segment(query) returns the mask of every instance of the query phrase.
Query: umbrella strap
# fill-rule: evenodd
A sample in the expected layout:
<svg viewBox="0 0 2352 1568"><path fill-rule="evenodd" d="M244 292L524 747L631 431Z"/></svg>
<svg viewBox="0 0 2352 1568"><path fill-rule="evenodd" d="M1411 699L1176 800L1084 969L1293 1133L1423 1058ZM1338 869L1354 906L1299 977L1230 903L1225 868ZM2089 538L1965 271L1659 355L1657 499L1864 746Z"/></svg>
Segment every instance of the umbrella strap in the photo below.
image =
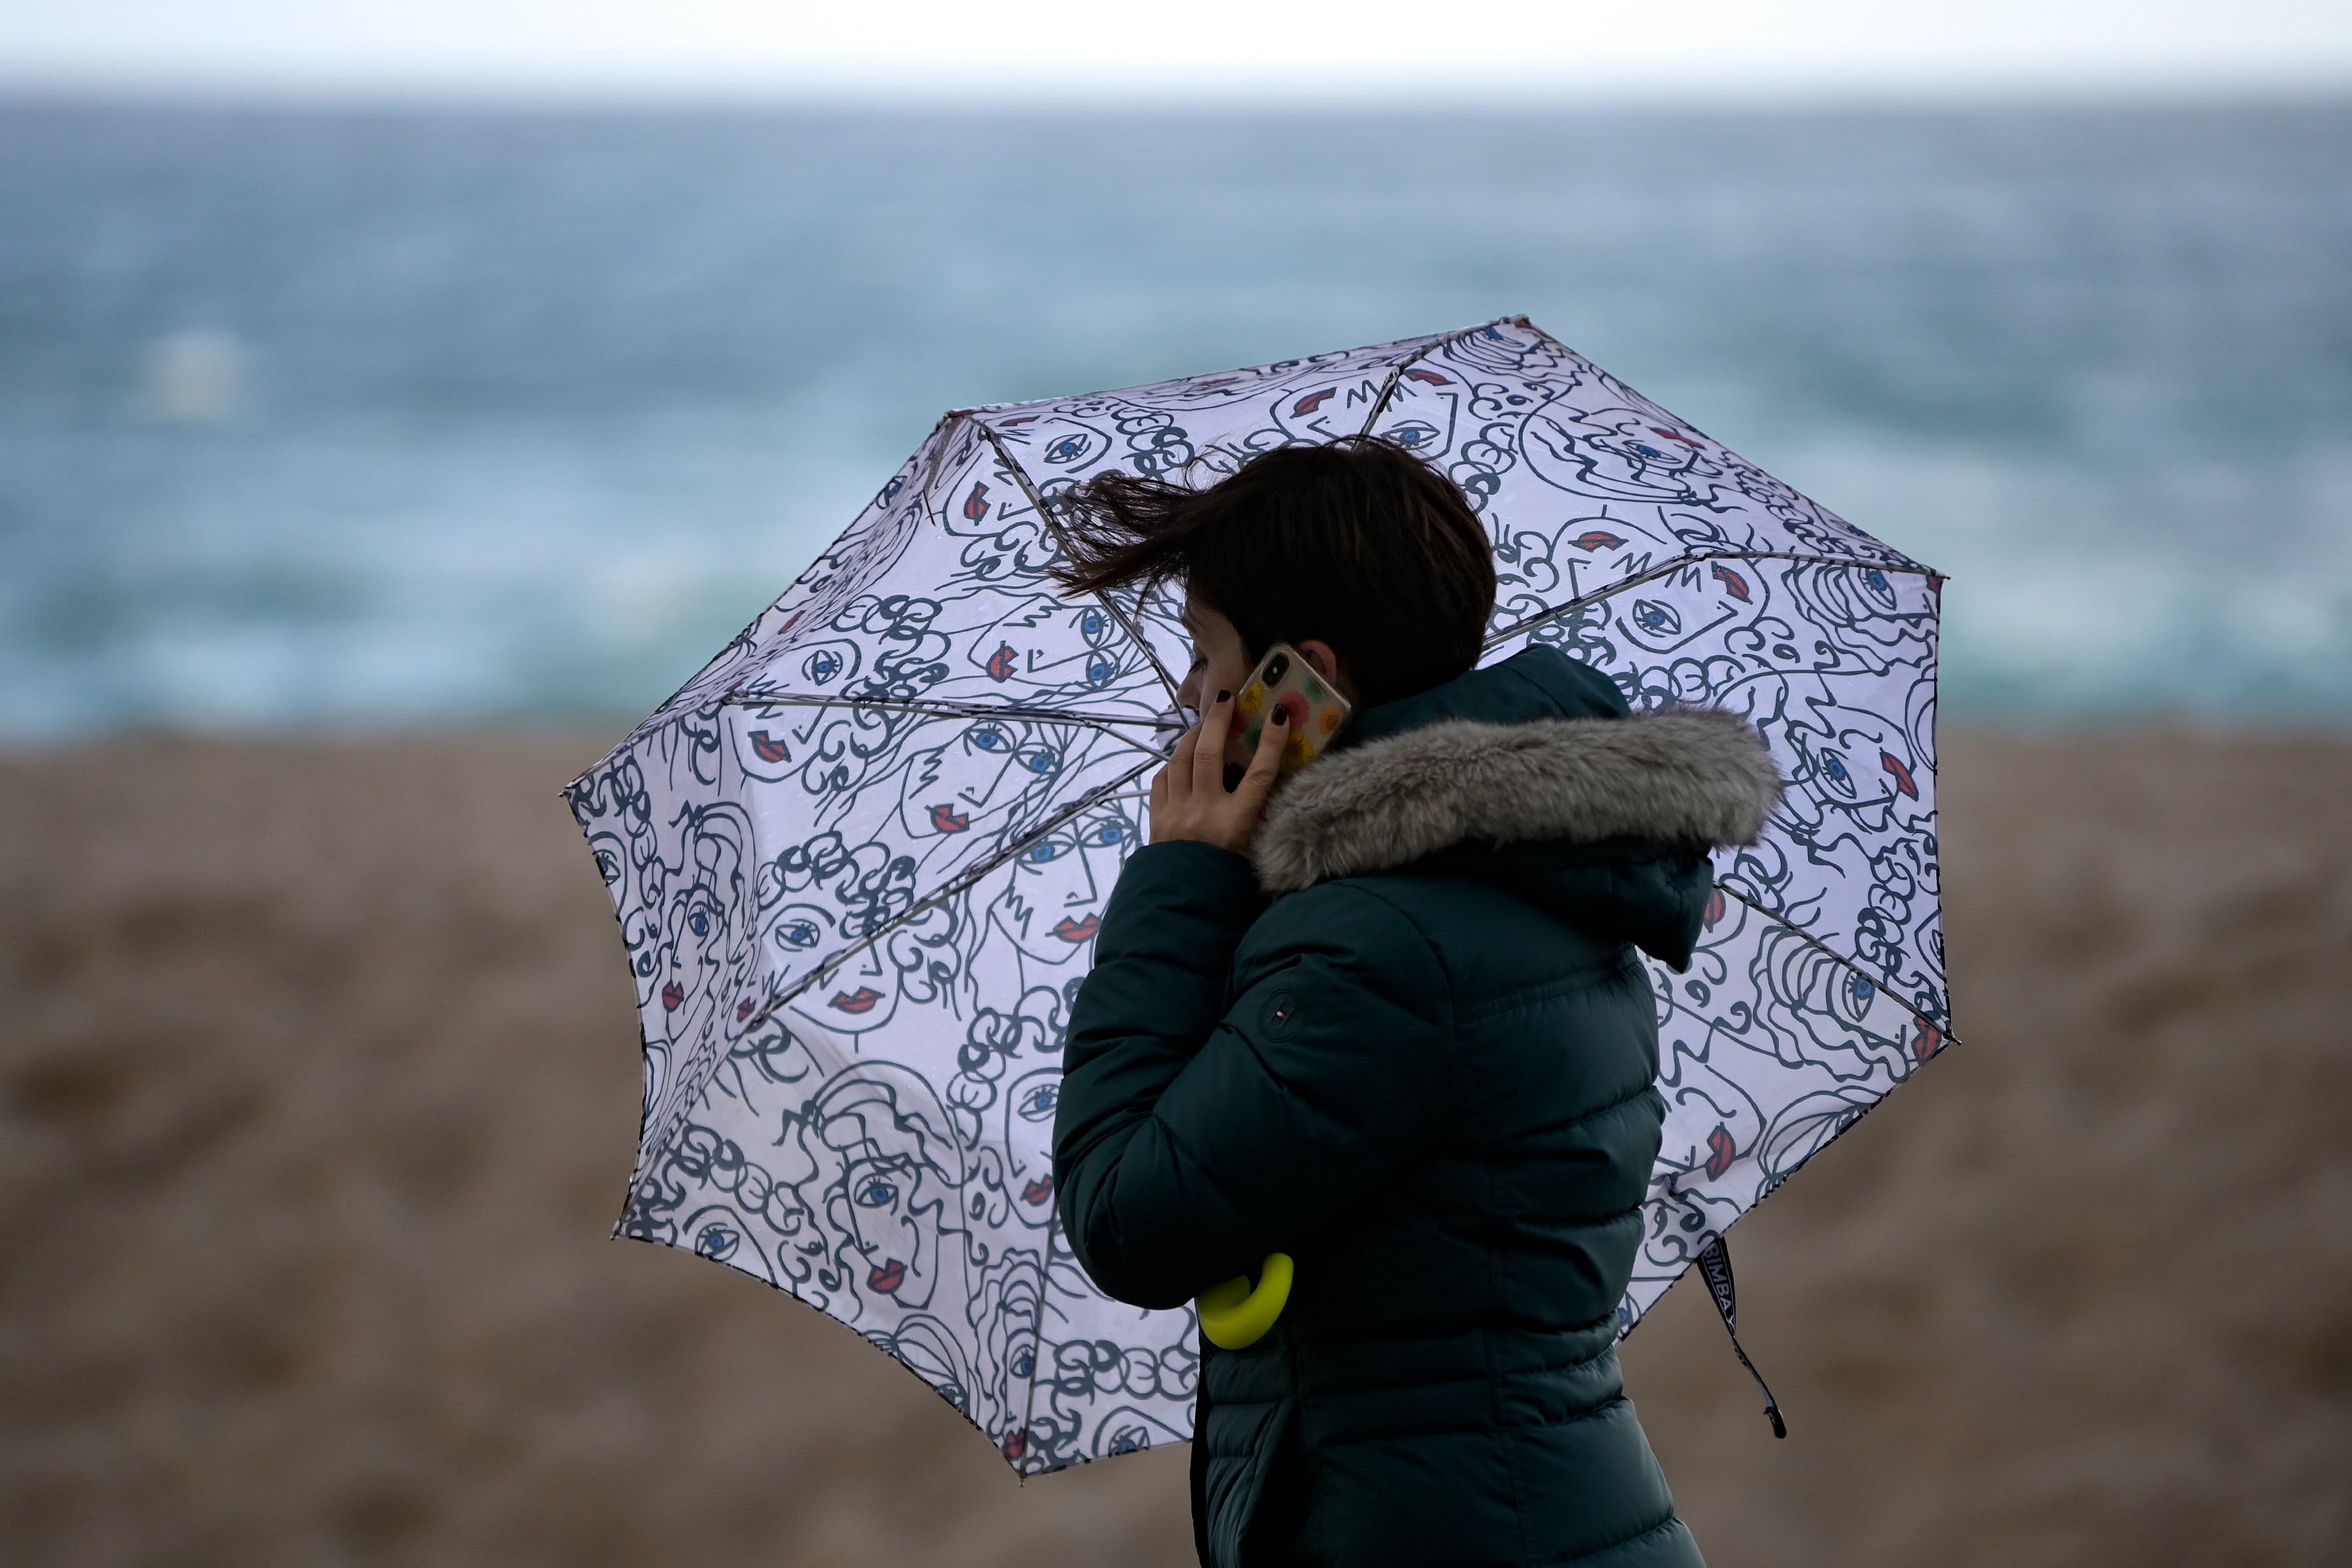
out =
<svg viewBox="0 0 2352 1568"><path fill-rule="evenodd" d="M1776 1438L1786 1438L1787 1428L1772 1392L1739 1343L1737 1333L1737 1309L1733 1274L1724 1237L1720 1234L1711 1239L1696 1259L1738 1361L1755 1381L1765 1400L1764 1413L1769 1422Z"/></svg>

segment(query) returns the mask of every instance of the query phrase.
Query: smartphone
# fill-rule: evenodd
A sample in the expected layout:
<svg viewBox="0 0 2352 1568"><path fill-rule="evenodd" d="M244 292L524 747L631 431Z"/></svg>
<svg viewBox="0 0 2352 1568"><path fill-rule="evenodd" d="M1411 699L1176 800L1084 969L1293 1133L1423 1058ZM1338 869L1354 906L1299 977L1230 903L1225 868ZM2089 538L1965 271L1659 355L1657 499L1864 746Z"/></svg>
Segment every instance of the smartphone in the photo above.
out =
<svg viewBox="0 0 2352 1568"><path fill-rule="evenodd" d="M1305 658L1290 645L1277 642L1269 648L1237 696L1237 711L1243 722L1244 745L1254 753L1265 726L1277 708L1287 710L1289 736L1283 752L1279 771L1286 775L1306 766L1323 752L1351 715L1350 704L1316 673Z"/></svg>

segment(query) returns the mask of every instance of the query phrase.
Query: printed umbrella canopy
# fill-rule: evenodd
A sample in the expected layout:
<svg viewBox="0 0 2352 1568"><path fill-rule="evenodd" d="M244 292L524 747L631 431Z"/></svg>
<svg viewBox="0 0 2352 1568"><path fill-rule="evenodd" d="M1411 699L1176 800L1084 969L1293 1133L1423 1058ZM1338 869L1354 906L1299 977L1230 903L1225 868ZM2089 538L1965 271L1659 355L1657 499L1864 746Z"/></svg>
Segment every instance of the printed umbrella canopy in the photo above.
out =
<svg viewBox="0 0 2352 1568"><path fill-rule="evenodd" d="M1192 1311L1142 1311L1102 1298L1057 1241L1048 1155L1064 1024L1119 865L1141 840L1144 790L1181 725L1173 692L1189 656L1168 595L1063 600L1052 585L1057 494L1109 468L1206 484L1265 448L1371 432L1404 445L1461 483L1492 532L1501 584L1486 658L1550 643L1609 673L1637 708L1701 702L1749 715L1791 783L1760 844L1721 852L1702 948L1686 973L1654 965L1667 1116L1624 1331L1704 1252L1727 1307L1721 1233L1937 1049L1948 1024L1934 816L1937 575L1822 509L1517 318L1457 332L1129 390L952 412L801 580L567 793L613 897L636 982L644 1039L644 1117L622 1235L688 1248L766 1280L844 1322L926 1379L1026 1474L1189 1436L1198 1360Z"/></svg>

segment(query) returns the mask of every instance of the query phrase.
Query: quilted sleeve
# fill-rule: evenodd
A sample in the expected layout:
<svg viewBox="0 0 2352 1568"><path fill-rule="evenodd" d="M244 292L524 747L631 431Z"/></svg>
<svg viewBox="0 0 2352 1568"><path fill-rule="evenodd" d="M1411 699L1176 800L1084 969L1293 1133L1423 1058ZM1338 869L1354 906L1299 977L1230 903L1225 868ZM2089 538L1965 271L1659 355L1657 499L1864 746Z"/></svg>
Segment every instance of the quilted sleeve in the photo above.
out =
<svg viewBox="0 0 2352 1568"><path fill-rule="evenodd" d="M1055 1172L1065 1232L1081 1265L1109 1296L1144 1307L1174 1307L1223 1279L1255 1269L1266 1252L1301 1248L1351 1213L1393 1168L1424 1150L1450 1111L1450 988L1433 947L1408 918L1360 884L1332 883L1285 899L1249 936L1228 970L1237 989L1228 1006L1204 1008L1207 977L1181 924L1142 908L1107 910L1103 952L1074 1009L1056 1128Z"/></svg>

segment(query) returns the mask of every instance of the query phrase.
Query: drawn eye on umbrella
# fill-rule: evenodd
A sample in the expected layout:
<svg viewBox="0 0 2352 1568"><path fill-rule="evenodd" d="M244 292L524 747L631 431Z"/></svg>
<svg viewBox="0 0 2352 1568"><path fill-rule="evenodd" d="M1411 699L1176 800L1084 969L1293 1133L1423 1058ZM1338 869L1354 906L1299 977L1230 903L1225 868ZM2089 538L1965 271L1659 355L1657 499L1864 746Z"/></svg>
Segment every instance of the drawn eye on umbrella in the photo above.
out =
<svg viewBox="0 0 2352 1568"><path fill-rule="evenodd" d="M1854 782L1841 752L1832 747L1822 746L1812 752L1815 773L1832 793L1845 799L1852 799L1856 792Z"/></svg>
<svg viewBox="0 0 2352 1568"><path fill-rule="evenodd" d="M832 910L815 903L796 903L784 906L771 918L772 940L780 950L795 954L812 953L835 944L838 928Z"/></svg>
<svg viewBox="0 0 2352 1568"><path fill-rule="evenodd" d="M1384 410L1371 426L1379 435L1403 447L1433 464L1442 464L1454 447L1457 420L1465 393L1461 381L1454 375L1418 367L1407 369L1391 388Z"/></svg>
<svg viewBox="0 0 2352 1568"><path fill-rule="evenodd" d="M1058 434L1044 449L1044 460L1049 467L1062 468L1077 468L1102 455L1108 447L1108 438L1097 431L1081 427Z"/></svg>
<svg viewBox="0 0 2352 1568"><path fill-rule="evenodd" d="M1674 605L1660 600L1645 598L1635 600L1621 624L1627 634L1653 647L1672 643L1681 636L1683 628L1682 616Z"/></svg>
<svg viewBox="0 0 2352 1568"><path fill-rule="evenodd" d="M1058 1073L1046 1068L1036 1083L1024 1093L1016 1091L1008 1100L1020 1119L1033 1125L1049 1124L1058 1101Z"/></svg>
<svg viewBox="0 0 2352 1568"><path fill-rule="evenodd" d="M730 1265L774 1282L772 1270L764 1253L741 1215L727 1205L712 1205L689 1215L680 1226L680 1234L698 1256Z"/></svg>
<svg viewBox="0 0 2352 1568"><path fill-rule="evenodd" d="M591 835L592 854L600 878L610 889L619 884L625 873L625 848L617 835L599 833Z"/></svg>
<svg viewBox="0 0 2352 1568"><path fill-rule="evenodd" d="M1708 580L1720 581L1714 571L1676 573L1671 582L1651 582L1627 603L1621 599L1615 628L1633 647L1655 656L1715 643L1723 632L1752 620L1755 607L1748 591L1727 596L1708 595L1700 584Z"/></svg>
<svg viewBox="0 0 2352 1568"><path fill-rule="evenodd" d="M1024 1474L1186 1436L1199 1366L1193 1319L1107 1302L1053 1240L1048 1155L1056 1037L1120 866L1140 839L1145 784L1168 750L1185 643L1168 592L1065 600L1048 576L1055 535L1035 504L1109 468L1203 486L1270 446L1380 430L1452 476L1497 539L1498 602L1485 659L1545 643L1592 663L1640 708L1683 701L1730 708L1754 721L1792 785L1759 843L1722 852L1699 951L1687 974L1651 966L1664 1037L1706 1052L1661 1060L1670 1110L1622 1329L1756 1201L1951 1040L1937 899L1935 691L1939 578L1660 410L1522 319L1443 335L1131 390L950 413L835 543L753 624L570 791L618 917L645 1037L642 1137L623 1229L759 1274L847 1322L934 1384Z"/></svg>
<svg viewBox="0 0 2352 1568"><path fill-rule="evenodd" d="M813 687L822 688L833 685L855 670L856 662L855 645L827 644L810 648L802 658L800 668L803 678Z"/></svg>
<svg viewBox="0 0 2352 1568"><path fill-rule="evenodd" d="M1836 1011L1851 1022L1858 1024L1867 1017L1877 991L1877 985L1864 974L1848 969L1838 980Z"/></svg>
<svg viewBox="0 0 2352 1568"><path fill-rule="evenodd" d="M1914 591L1907 602L1898 589L1897 581L1880 569L1847 570L1802 566L1788 571L1782 580L1790 594L1787 608L1806 626L1814 630L1812 658L1829 656L1848 662L1855 674L1883 663L1890 655L1898 658L1920 637L1920 619L1933 616L1933 599ZM1824 640L1817 637L1818 629L1832 629L1835 635Z"/></svg>

